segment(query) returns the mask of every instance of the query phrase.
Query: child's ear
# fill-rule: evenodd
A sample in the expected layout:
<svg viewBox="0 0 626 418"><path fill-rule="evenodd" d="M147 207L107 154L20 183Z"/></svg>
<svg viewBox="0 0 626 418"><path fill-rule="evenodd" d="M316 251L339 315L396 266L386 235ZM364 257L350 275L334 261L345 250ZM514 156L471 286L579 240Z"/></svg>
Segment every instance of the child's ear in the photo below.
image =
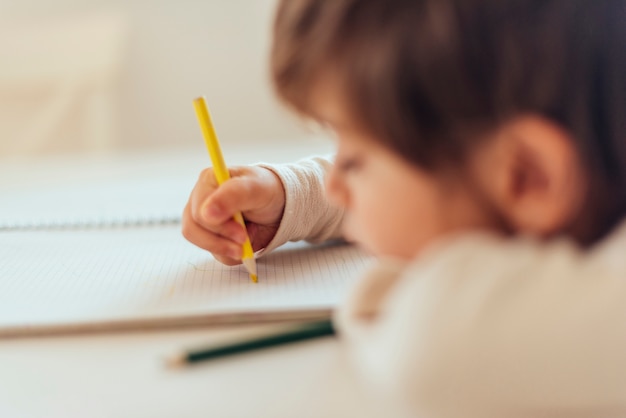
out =
<svg viewBox="0 0 626 418"><path fill-rule="evenodd" d="M536 116L524 116L512 120L499 129L482 158L482 180L488 182L489 194L508 224L514 231L544 237L557 233L569 227L581 210L586 192L586 177L579 156L572 139L565 130L549 120Z"/></svg>

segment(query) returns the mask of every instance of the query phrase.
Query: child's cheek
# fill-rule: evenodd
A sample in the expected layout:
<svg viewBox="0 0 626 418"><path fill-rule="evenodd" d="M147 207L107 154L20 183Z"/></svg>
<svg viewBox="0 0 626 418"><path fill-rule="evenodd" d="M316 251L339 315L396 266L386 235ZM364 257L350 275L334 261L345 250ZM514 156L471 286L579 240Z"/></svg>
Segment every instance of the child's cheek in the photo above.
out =
<svg viewBox="0 0 626 418"><path fill-rule="evenodd" d="M352 215L347 211L344 217L342 227L342 233L345 239L349 242L358 242L357 234L355 234L354 219Z"/></svg>
<svg viewBox="0 0 626 418"><path fill-rule="evenodd" d="M373 239L376 235L375 231L372 230L372 225L367 222L361 222L363 219L348 211L344 217L342 228L342 233L345 240L358 245L364 250L373 255L378 255L380 250L378 243Z"/></svg>

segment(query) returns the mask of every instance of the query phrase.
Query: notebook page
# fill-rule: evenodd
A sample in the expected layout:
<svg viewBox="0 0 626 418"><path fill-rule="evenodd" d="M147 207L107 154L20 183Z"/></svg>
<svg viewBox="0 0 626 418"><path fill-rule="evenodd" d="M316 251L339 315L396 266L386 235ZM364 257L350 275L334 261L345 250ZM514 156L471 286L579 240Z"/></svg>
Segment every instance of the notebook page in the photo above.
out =
<svg viewBox="0 0 626 418"><path fill-rule="evenodd" d="M193 184L194 178L154 177L152 178L135 178L122 181L97 181L83 184L57 185L50 189L41 188L35 191L29 189L4 192L0 212L0 232L12 230L80 228L92 227L101 228L118 225L173 224L180 222L181 213Z"/></svg>
<svg viewBox="0 0 626 418"><path fill-rule="evenodd" d="M86 329L103 324L115 325L130 322L163 321L174 318L184 318L195 323L242 314L257 315L332 309L343 297L349 285L367 265L370 258L355 247L343 245L313 247L303 243L289 244L258 260L259 283L252 283L243 266L227 267L213 259L209 254L184 240L178 227L161 226L145 228L116 228L108 230L85 230L6 232L0 235L0 336L43 331L50 327L65 330L75 327Z"/></svg>

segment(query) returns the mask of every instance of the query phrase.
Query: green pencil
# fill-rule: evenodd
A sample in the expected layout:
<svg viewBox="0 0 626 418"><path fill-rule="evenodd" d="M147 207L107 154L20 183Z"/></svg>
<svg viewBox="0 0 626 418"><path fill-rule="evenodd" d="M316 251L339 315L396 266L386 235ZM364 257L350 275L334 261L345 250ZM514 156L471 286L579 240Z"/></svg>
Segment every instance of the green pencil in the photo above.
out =
<svg viewBox="0 0 626 418"><path fill-rule="evenodd" d="M167 365L170 367L179 367L199 362L265 348L326 336L334 335L334 328L330 320L324 320L324 321L310 322L293 327L285 331L258 338L226 345L210 347L203 349L192 350L179 353L167 359Z"/></svg>

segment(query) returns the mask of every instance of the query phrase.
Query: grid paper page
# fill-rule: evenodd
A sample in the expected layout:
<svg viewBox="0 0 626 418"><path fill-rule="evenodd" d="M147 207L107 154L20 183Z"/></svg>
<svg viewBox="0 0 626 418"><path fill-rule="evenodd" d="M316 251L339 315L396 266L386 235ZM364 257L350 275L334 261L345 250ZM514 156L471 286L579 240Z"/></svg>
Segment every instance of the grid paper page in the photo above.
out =
<svg viewBox="0 0 626 418"><path fill-rule="evenodd" d="M354 247L345 245L310 246L303 243L289 244L257 260L259 283L252 283L243 266L227 267L214 260L211 255L184 240L178 227L115 228L106 230L85 230L6 232L0 234L0 336L43 333L48 329L65 331L74 329L115 328L127 323L159 325L175 318L174 323L212 323L218 318L233 318L246 313L245 320L259 319L268 314L329 311L343 298L348 286L368 264L370 257Z"/></svg>

